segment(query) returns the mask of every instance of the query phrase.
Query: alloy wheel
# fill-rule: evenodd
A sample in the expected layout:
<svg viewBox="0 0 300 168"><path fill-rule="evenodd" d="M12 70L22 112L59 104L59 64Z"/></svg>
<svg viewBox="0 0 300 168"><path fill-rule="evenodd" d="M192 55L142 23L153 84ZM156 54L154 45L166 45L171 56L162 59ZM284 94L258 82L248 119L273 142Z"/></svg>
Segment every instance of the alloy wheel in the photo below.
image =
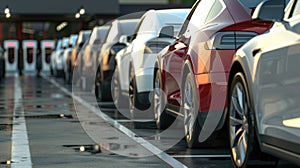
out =
<svg viewBox="0 0 300 168"><path fill-rule="evenodd" d="M194 123L196 119L195 116L195 105L193 101L194 97L194 95L191 84L188 80L185 85L184 92L183 106L184 118L184 128L186 136L186 138L189 142L192 138L192 137L194 129Z"/></svg>
<svg viewBox="0 0 300 168"><path fill-rule="evenodd" d="M230 104L229 124L230 144L232 155L233 160L235 163L236 167L241 167L245 164L247 156L248 151L249 137L249 126L248 111L249 113L248 102L246 95L245 88L241 82L237 82L233 87L230 99L231 99Z"/></svg>
<svg viewBox="0 0 300 168"><path fill-rule="evenodd" d="M134 111L135 97L135 84L134 73L133 68L130 68L130 72L129 76L130 74L129 79L130 77L129 82L129 107L130 113L133 119L134 115Z"/></svg>
<svg viewBox="0 0 300 168"><path fill-rule="evenodd" d="M154 85L154 99L153 97L154 103L153 101L154 105L154 114L157 127L160 128L161 122L160 120L163 108L162 106L163 100L161 89L161 83L160 79L158 75L158 73L157 73L155 78Z"/></svg>
<svg viewBox="0 0 300 168"><path fill-rule="evenodd" d="M119 84L120 86L119 79L119 72L117 67L116 66L115 71L113 78L113 85L112 89L113 87L112 94L114 95L112 95L115 106L118 107L120 98L120 92L121 92L120 88Z"/></svg>
<svg viewBox="0 0 300 168"><path fill-rule="evenodd" d="M197 91L194 78L193 79L193 74L189 72L190 73L187 73L186 79L182 89L183 90L182 101L182 112L184 116L184 120L183 122L186 142L188 147L190 148L194 148L199 146L201 144L198 142L198 138L200 133L200 126L198 122L197 115L198 117L199 106L198 101L199 103L199 99L197 95Z"/></svg>

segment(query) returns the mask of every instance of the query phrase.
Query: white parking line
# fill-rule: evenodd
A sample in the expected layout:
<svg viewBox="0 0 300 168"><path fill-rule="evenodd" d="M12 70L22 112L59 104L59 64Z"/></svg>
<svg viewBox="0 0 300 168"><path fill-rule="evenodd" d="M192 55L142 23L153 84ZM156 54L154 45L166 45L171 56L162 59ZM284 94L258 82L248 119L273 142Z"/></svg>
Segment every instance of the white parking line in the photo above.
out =
<svg viewBox="0 0 300 168"><path fill-rule="evenodd" d="M175 168L187 168L187 166L177 160L150 143L141 137L138 136L133 132L129 129L122 125L105 114L95 107L91 105L79 97L73 94L59 84L54 80L49 78L43 74L41 76L48 81L60 89L66 94L73 97L73 99L74 99L79 102L87 108L92 111L107 122L111 124L114 127L138 143L146 149L165 162L169 165Z"/></svg>
<svg viewBox="0 0 300 168"><path fill-rule="evenodd" d="M230 155L171 155L172 157L177 158L230 158Z"/></svg>
<svg viewBox="0 0 300 168"><path fill-rule="evenodd" d="M137 122L151 122L155 120L152 119L121 119L117 120L114 120L120 123L124 123Z"/></svg>
<svg viewBox="0 0 300 168"><path fill-rule="evenodd" d="M11 158L12 162L11 164L11 168L31 168L32 166L31 157L27 132L26 123L24 114L24 110L22 102L22 92L17 73L15 76L14 90L15 88L14 97L14 113L13 122L12 139Z"/></svg>

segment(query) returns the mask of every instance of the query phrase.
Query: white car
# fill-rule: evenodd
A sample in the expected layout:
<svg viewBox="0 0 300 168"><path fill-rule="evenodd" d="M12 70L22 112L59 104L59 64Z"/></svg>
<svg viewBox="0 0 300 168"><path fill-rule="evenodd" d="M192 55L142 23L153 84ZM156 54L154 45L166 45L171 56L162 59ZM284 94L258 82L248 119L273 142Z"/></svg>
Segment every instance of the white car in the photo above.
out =
<svg viewBox="0 0 300 168"><path fill-rule="evenodd" d="M67 47L68 45L69 39L68 37L64 37L64 39L63 37L61 41L60 45L61 44L59 49L57 50L56 51L52 58L53 58L53 72L54 76L59 77L63 76L63 57L64 51Z"/></svg>
<svg viewBox="0 0 300 168"><path fill-rule="evenodd" d="M136 31L134 40L129 45L129 46L119 52L116 57L116 68L114 76L118 78L114 80L113 95L116 106L121 106L119 105L127 102L120 102L128 100L124 98L120 99L124 94L129 93L129 102L131 114L133 118L134 107L140 110L145 110L150 106L149 94L153 89L153 75L156 57L158 52L168 45L173 42L174 38L178 33L190 9L169 9L167 10L151 10L145 13L141 19L141 23Z"/></svg>
<svg viewBox="0 0 300 168"><path fill-rule="evenodd" d="M300 65L300 0L291 0L287 6L284 15L283 9L285 1L281 0L281 5L276 4L277 1L266 1L259 5L253 16L255 19L276 21L269 32L255 37L238 50L233 60L230 72L228 87L228 117L230 148L232 161L235 167L246 167L251 164L258 163L256 160L262 160L270 159L270 156L266 157L262 152L293 162L300 165L300 72L299 63ZM277 164L275 158L273 163Z"/></svg>
<svg viewBox="0 0 300 168"><path fill-rule="evenodd" d="M56 64L55 64L56 62L55 61L56 55L59 50L61 50L62 40L60 39L58 40L57 40L55 49L54 50L51 54L51 58L50 71L51 75L55 75Z"/></svg>
<svg viewBox="0 0 300 168"><path fill-rule="evenodd" d="M68 82L69 74L67 73L68 69L68 62L71 57L72 52L73 48L76 44L76 42L78 38L78 34L74 34L70 35L67 47L66 48L63 53L63 58L62 62L63 70L63 76L66 82Z"/></svg>

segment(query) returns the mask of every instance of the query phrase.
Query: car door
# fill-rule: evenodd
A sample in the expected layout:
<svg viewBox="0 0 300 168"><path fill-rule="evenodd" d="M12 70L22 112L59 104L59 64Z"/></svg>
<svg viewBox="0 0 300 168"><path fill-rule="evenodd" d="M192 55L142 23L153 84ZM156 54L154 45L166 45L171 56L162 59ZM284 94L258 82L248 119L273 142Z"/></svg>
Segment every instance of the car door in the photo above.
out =
<svg viewBox="0 0 300 168"><path fill-rule="evenodd" d="M255 80L257 91L254 96L258 97L257 103L258 105L257 116L259 125L259 129L263 135L263 140L267 143L279 147L283 147L286 149L299 153L300 131L300 67L300 1L296 0L291 10L287 14L288 17L281 23L276 23L265 38L265 44L269 41L273 41L273 43L261 48L261 55L258 61Z"/></svg>
<svg viewBox="0 0 300 168"><path fill-rule="evenodd" d="M180 105L179 102L181 102L180 97L180 89L182 82L182 77L183 69L185 62L187 58L187 52L189 48L191 36L195 34L204 23L206 17L212 6L215 1L213 0L201 0L196 3L193 7L186 20L183 25L182 29L180 32L181 36L179 40L177 40L174 44L170 46L170 50L168 54L163 57L163 68L165 77L164 84L164 90L168 100L168 104L176 105Z"/></svg>

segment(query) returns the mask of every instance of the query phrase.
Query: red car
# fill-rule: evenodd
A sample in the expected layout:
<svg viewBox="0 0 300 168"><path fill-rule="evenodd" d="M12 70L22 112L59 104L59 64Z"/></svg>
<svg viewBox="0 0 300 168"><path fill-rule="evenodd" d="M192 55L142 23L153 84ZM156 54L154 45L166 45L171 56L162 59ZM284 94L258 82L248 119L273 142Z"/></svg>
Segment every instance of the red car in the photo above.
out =
<svg viewBox="0 0 300 168"><path fill-rule="evenodd" d="M178 38L158 55L155 69L153 101L156 123L158 128L167 128L174 120L174 116L182 118L187 144L191 148L206 143L214 132L223 128L225 118L227 82L228 74L233 57L237 49L242 45L255 36L263 33L271 27L273 22L254 20L251 19L251 15L254 11L255 7L263 0L198 0L191 9L191 11L183 25Z"/></svg>

